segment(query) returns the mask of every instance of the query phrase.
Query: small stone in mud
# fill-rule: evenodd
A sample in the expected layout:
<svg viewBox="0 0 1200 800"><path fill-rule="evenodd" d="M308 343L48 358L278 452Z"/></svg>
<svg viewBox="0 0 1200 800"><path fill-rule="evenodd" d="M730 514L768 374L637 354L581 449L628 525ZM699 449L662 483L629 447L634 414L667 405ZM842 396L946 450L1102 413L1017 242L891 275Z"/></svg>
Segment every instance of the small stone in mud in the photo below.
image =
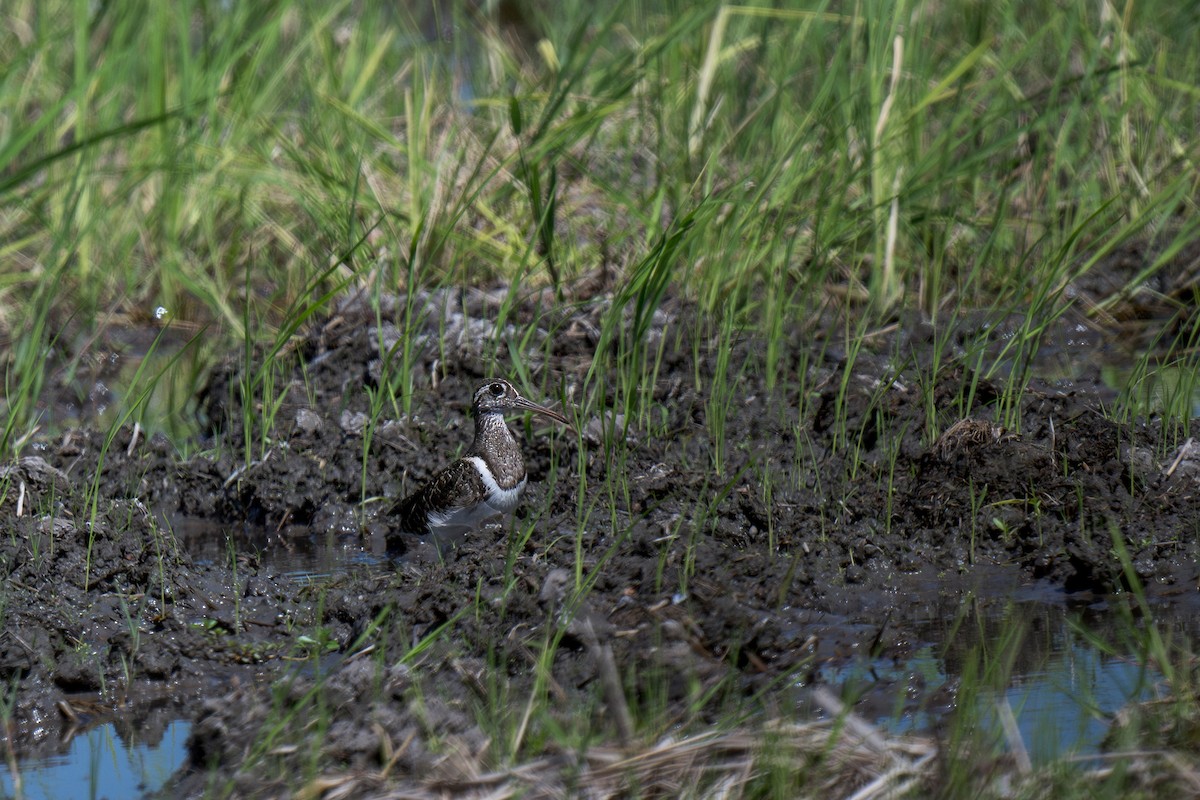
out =
<svg viewBox="0 0 1200 800"><path fill-rule="evenodd" d="M551 610L555 609L563 600L573 580L571 573L563 568L555 568L548 573L539 592L539 601L546 607Z"/></svg>
<svg viewBox="0 0 1200 800"><path fill-rule="evenodd" d="M343 431L353 434L360 434L365 428L368 421L368 417L366 413L347 410L342 413L340 420L340 425Z"/></svg>
<svg viewBox="0 0 1200 800"><path fill-rule="evenodd" d="M177 653L163 648L156 648L138 651L136 660L138 666L146 677L161 680L167 679L175 673L179 666L179 657Z"/></svg>
<svg viewBox="0 0 1200 800"><path fill-rule="evenodd" d="M298 430L305 434L312 435L319 431L323 424L321 417L309 408L300 408L296 414L295 422Z"/></svg>
<svg viewBox="0 0 1200 800"><path fill-rule="evenodd" d="M44 517L38 521L38 528L39 532L53 535L54 536L64 536L75 532L76 526L73 520L62 517Z"/></svg>
<svg viewBox="0 0 1200 800"><path fill-rule="evenodd" d="M636 437L626 430L626 420L624 414L610 412L606 412L603 419L599 417L594 417L584 426L583 435L586 441L593 445L602 445L606 440L605 431L607 429L624 436L627 441L636 443Z"/></svg>

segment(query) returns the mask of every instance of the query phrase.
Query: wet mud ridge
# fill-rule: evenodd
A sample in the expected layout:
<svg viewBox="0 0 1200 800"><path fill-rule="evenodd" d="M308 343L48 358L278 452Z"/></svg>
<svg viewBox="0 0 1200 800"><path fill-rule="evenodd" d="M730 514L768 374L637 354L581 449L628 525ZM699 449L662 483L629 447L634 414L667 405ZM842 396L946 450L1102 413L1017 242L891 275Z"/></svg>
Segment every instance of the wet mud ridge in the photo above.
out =
<svg viewBox="0 0 1200 800"><path fill-rule="evenodd" d="M77 432L37 442L4 470L0 572L4 579L0 674L10 691L12 740L25 753L58 748L64 727L120 710L146 719L190 717L189 765L166 790L168 796L200 795L209 787L268 795L297 774L338 768L372 776L376 789L396 780L449 781L503 739L536 750L528 737L551 722L520 715L532 694L545 693L564 718L592 708L616 737L628 733L610 683L615 672L634 718L649 708L718 717L723 698L812 681L821 663L857 652L901 656L920 644L915 621L948 614L971 591L1039 582L1070 597L1087 598L1125 589L1134 578L1154 597L1195 596L1200 552L1200 444L1154 421L1121 424L1106 414L1112 394L1098 382L1078 381L1069 389L1034 382L1009 409L1003 384L958 366L929 379L930 342L919 323L897 325L849 358L843 343L811 330L782 341L774 381L767 381L762 343L723 337L680 302L667 301L652 319L645 359L633 366L598 334L603 302L547 314L533 298L508 305L502 293L441 292L386 303L381 315L352 297L286 347L273 401L238 388L255 385L233 367L214 375L201 401L210 436L185 456L164 440L135 431ZM526 380L539 401L572 403L603 385L601 409L579 420L578 434L532 420L517 420L531 483L514 518L470 537L440 558L414 542L404 557L388 558L389 505L467 447L472 430L466 407L474 387L495 371ZM273 567L272 552L316 540L346 552L346 568L301 579ZM221 542L203 552L181 534L180 520L212 522L210 530L265 531L267 544L255 550ZM597 346L614 349L587 383ZM636 385L638 405L613 405ZM505 730L484 729L480 719L504 720Z"/></svg>

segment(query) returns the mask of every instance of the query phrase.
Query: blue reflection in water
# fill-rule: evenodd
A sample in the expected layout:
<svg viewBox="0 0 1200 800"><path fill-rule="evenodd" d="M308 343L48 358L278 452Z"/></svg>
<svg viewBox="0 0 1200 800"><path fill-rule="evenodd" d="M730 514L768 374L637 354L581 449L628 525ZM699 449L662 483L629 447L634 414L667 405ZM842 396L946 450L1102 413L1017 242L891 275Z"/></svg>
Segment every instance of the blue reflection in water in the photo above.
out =
<svg viewBox="0 0 1200 800"><path fill-rule="evenodd" d="M190 722L178 720L167 725L161 740L153 747L142 744L127 745L118 736L114 724L101 725L73 739L67 753L45 759L20 762L18 766L22 797L31 800L55 800L65 798L131 798L158 790L186 759L185 745L190 729ZM0 795L7 797L17 796L14 778L6 764L0 767Z"/></svg>
<svg viewBox="0 0 1200 800"><path fill-rule="evenodd" d="M1069 647L1042 672L1026 674L1015 680L1003 695L1012 709L1023 741L1034 763L1044 763L1069 754L1092 754L1097 752L1108 730L1112 715L1129 703L1152 699L1154 683L1162 680L1161 676L1133 660L1117 659L1103 656L1093 649L1073 644ZM994 710L1000 698L984 694L983 725L997 730L1001 727L998 715Z"/></svg>
<svg viewBox="0 0 1200 800"><path fill-rule="evenodd" d="M1133 659L1112 658L1076 641L1067 643L1039 669L1016 674L1004 692L980 691L974 710L961 710L978 720L984 739L1002 748L1007 747L998 709L1000 703L1006 700L1014 715L1023 744L1035 765L1048 763L1065 755L1096 755L1109 728L1109 719L1124 706L1155 697L1155 687L1164 681L1160 674ZM922 676L922 697L939 690L953 692L954 682L947 678L942 662L927 647L905 662L878 661L821 669L821 681L836 686L847 684L865 688L870 695L872 685L890 687L884 691L894 691L916 673ZM935 709L907 707L895 715L879 715L870 721L895 734L916 733L929 730L939 718L956 713L949 706Z"/></svg>

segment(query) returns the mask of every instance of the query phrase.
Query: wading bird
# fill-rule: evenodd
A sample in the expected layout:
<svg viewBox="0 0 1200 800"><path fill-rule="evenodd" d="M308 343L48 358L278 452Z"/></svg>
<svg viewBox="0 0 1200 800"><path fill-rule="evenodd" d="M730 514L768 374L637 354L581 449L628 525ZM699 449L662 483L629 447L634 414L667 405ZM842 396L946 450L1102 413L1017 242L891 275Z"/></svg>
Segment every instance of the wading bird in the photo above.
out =
<svg viewBox="0 0 1200 800"><path fill-rule="evenodd" d="M416 491L395 505L391 513L399 517L399 530L403 533L419 535L452 536L472 532L490 519L513 511L527 482L527 472L519 444L503 419L506 412L531 411L570 426L569 420L562 414L524 398L507 380L495 378L478 387L473 394L471 413L475 420L474 441L465 454L442 469Z"/></svg>

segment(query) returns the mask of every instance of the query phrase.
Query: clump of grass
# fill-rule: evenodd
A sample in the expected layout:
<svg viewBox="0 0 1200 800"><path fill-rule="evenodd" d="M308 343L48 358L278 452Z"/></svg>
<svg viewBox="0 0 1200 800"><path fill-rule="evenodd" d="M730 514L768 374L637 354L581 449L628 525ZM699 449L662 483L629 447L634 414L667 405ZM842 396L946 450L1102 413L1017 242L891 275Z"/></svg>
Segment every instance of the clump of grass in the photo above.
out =
<svg viewBox="0 0 1200 800"><path fill-rule="evenodd" d="M454 6L445 11L453 42L424 37L421 21L391 9L296 4L169 7L145 15L123 7L20 1L9 11L14 24L0 60L0 97L24 124L0 146L7 267L0 289L18 310L44 286L76 301L83 321L107 307L161 305L185 322L205 324L230 344L249 336L271 348L304 310L313 285L373 284L374 289L503 281L552 285L558 294L601 261L618 267L618 307L633 309L632 331L616 313L603 325L604 344L619 343L627 389L653 375L641 350L646 320L668 290L693 296L710 312L734 302L766 340L769 381L779 373L779 338L831 305L882 316L905 306L929 312L977 307L1029 309L1028 323L1003 359L1011 398L1024 382L1039 333L1066 306L1065 287L1132 241L1151 241L1160 253L1123 290L1134 291L1200 235L1193 213L1195 145L1195 20L1165 1L1139 6L1136 16L1045 2L1018 15L1005 8L972 7L961 14L933 15L904 2L881 0L845 12L699 4L676 14L636 2L597 19L579 6L521 23L539 44L515 49L497 18ZM10 369L10 401L40 394L31 371ZM271 408L265 366L246 398ZM620 405L636 421L642 400L623 390ZM1011 401L996 412L1011 423ZM27 324L9 311L8 328Z"/></svg>

